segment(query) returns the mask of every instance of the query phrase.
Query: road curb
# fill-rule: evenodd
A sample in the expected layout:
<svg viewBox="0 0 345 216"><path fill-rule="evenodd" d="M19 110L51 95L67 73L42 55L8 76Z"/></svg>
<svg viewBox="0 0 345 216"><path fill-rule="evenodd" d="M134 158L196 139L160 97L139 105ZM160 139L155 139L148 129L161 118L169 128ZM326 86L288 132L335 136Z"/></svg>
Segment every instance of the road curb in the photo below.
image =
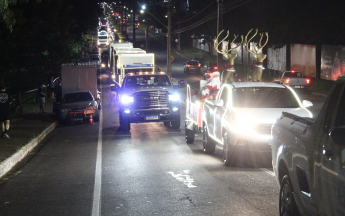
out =
<svg viewBox="0 0 345 216"><path fill-rule="evenodd" d="M57 125L56 121L49 126L39 135L35 138L30 141L29 143L24 146L18 151L10 157L8 158L0 164L0 178L6 174L9 171L19 162L27 155L31 152L33 148L37 146L50 132L54 130Z"/></svg>

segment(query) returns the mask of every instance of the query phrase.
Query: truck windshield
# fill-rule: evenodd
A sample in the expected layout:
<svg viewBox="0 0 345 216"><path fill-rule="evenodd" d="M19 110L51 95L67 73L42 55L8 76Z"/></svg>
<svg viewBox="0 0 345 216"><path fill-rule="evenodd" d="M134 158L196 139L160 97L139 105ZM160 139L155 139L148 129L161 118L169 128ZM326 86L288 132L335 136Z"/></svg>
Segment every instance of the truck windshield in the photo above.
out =
<svg viewBox="0 0 345 216"><path fill-rule="evenodd" d="M238 88L234 89L232 94L233 96L233 107L254 108L298 108L299 104L296 98L289 89L284 88L262 87L245 87L243 88Z"/></svg>
<svg viewBox="0 0 345 216"><path fill-rule="evenodd" d="M142 86L171 86L171 84L170 80L167 75L140 75L136 76L127 76L124 82L124 87L127 88Z"/></svg>

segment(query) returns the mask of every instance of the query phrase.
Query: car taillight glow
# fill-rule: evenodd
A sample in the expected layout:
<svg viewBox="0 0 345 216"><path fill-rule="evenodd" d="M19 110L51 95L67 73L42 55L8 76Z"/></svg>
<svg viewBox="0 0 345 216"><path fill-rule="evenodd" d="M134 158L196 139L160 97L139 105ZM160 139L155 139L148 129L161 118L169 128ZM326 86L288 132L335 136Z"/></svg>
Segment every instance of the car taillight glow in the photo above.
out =
<svg viewBox="0 0 345 216"><path fill-rule="evenodd" d="M209 73L209 77L213 76L212 75L212 73Z"/></svg>
<svg viewBox="0 0 345 216"><path fill-rule="evenodd" d="M306 83L309 84L310 84L310 79L306 79Z"/></svg>
<svg viewBox="0 0 345 216"><path fill-rule="evenodd" d="M288 80L287 78L285 81L285 84L289 84L290 82L289 78Z"/></svg>
<svg viewBox="0 0 345 216"><path fill-rule="evenodd" d="M218 70L218 67L216 66L215 65L214 70Z"/></svg>
<svg viewBox="0 0 345 216"><path fill-rule="evenodd" d="M190 66L188 63L187 67L191 67Z"/></svg>
<svg viewBox="0 0 345 216"><path fill-rule="evenodd" d="M294 69L293 71L292 69L291 73L295 73Z"/></svg>
<svg viewBox="0 0 345 216"><path fill-rule="evenodd" d="M198 64L198 67L201 67L201 64Z"/></svg>

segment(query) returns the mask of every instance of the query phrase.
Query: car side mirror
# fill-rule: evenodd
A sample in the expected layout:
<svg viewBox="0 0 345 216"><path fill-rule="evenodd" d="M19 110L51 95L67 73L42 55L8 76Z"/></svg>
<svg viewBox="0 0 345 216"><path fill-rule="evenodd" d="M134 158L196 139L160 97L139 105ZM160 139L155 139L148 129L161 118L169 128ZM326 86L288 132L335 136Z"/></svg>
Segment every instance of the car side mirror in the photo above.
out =
<svg viewBox="0 0 345 216"><path fill-rule="evenodd" d="M215 100L214 102L214 106L219 107L223 107L224 105L224 104L223 100L219 99L221 100Z"/></svg>
<svg viewBox="0 0 345 216"><path fill-rule="evenodd" d="M121 87L116 83L114 84L112 84L111 87L111 91L118 91Z"/></svg>
<svg viewBox="0 0 345 216"><path fill-rule="evenodd" d="M332 142L338 145L345 145L345 127L343 126L335 128L330 132L330 134L329 135Z"/></svg>
<svg viewBox="0 0 345 216"><path fill-rule="evenodd" d="M307 107L305 108L313 106L313 103L312 102L307 100L303 100L302 102L304 107Z"/></svg>
<svg viewBox="0 0 345 216"><path fill-rule="evenodd" d="M184 80L179 80L178 83L179 88L184 88L186 85Z"/></svg>

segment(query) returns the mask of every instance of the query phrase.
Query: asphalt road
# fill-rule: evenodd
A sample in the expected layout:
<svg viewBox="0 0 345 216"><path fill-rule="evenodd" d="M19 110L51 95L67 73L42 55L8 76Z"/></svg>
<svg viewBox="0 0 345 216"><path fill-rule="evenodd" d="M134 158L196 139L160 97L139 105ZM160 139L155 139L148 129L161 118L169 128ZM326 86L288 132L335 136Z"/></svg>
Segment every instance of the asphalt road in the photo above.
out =
<svg viewBox="0 0 345 216"><path fill-rule="evenodd" d="M118 116L118 107L114 99L114 93L110 91L110 80L107 74L101 74L102 108L100 123L69 126L65 125L57 127L49 138L36 154L30 156L30 160L15 171L13 176L0 186L0 215L163 215L278 215L278 198L279 190L273 173L266 160L261 161L259 156L253 156L256 160L255 164L249 164L240 159L235 167L225 167L222 163L222 150L217 148L214 155L207 155L202 152L202 144L201 133L197 136L194 144L186 145L184 131L185 107L181 106L181 126L179 130L164 127L163 123L131 124L130 132L120 131ZM183 75L183 64L185 60L174 56L173 75L196 85L201 78L195 75ZM151 48L156 54L156 63L164 67L164 47L157 45ZM313 95L304 95L319 107L323 99ZM248 158L243 152L242 160ZM315 113L319 112L316 107Z"/></svg>

